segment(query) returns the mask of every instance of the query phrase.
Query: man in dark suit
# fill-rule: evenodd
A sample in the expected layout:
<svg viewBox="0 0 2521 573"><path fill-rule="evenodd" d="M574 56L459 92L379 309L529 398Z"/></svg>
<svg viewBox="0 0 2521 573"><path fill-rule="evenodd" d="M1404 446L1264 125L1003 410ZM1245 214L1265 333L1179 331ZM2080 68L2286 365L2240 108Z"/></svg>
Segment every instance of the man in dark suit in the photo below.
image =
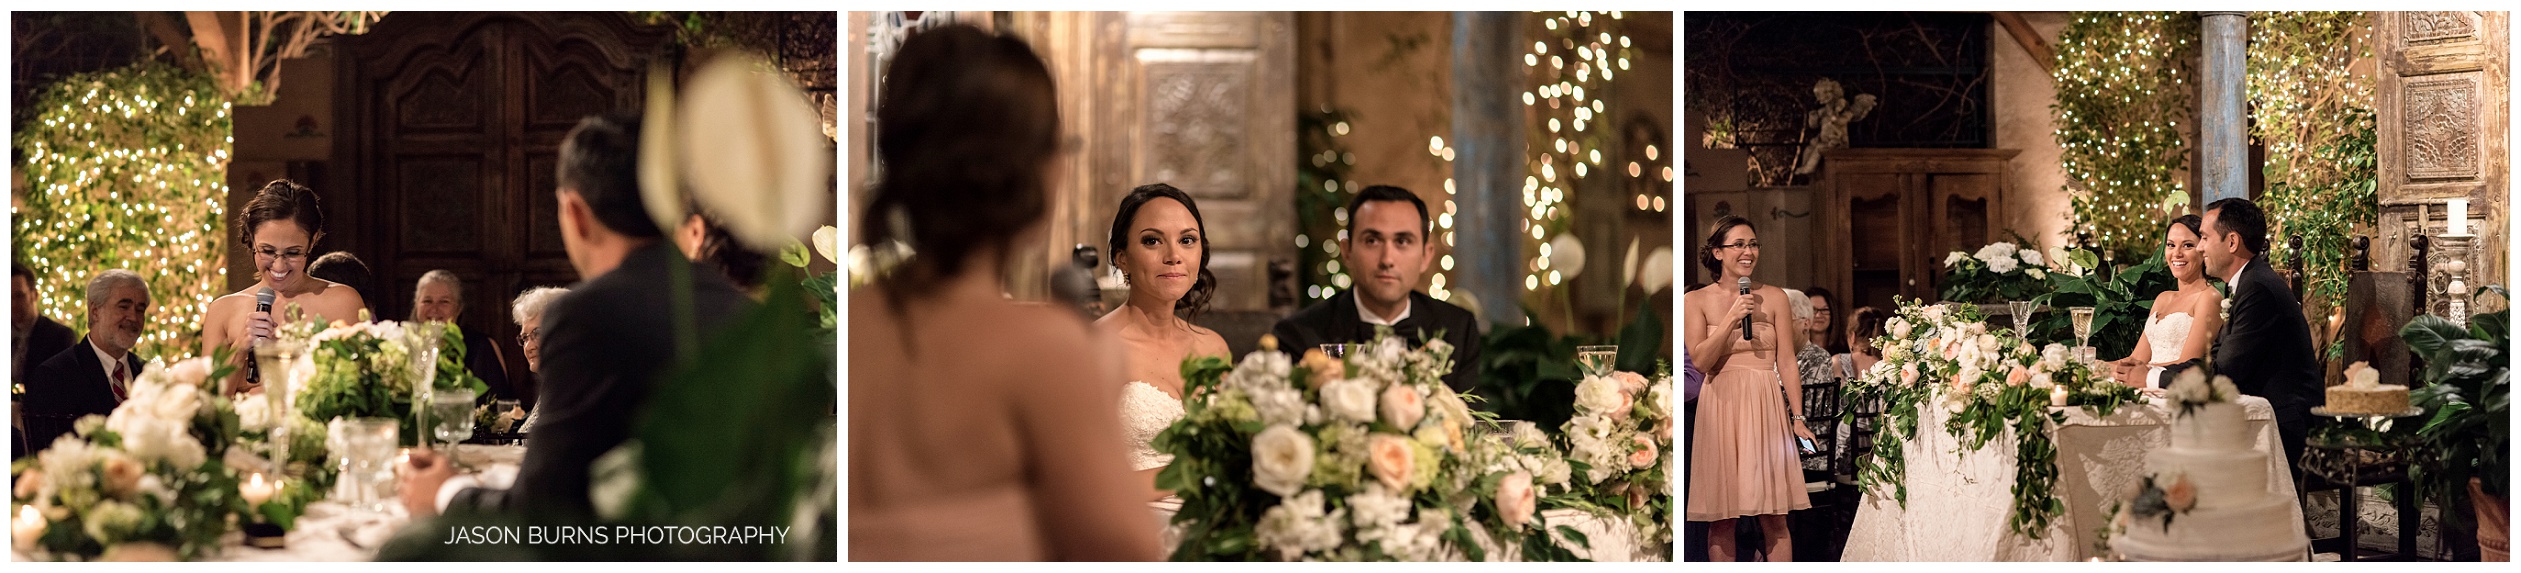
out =
<svg viewBox="0 0 2521 573"><path fill-rule="evenodd" d="M13 262L11 278L12 284L12 322L13 342L12 365L9 378L13 396L21 400L27 373L30 369L75 344L79 336L69 327L40 314L34 273L22 264ZM32 454L23 419L23 405L13 401L11 422L16 436L11 442L11 459L21 458Z"/></svg>
<svg viewBox="0 0 2521 573"><path fill-rule="evenodd" d="M2299 460L2312 417L2308 410L2323 397L2323 380L2316 361L2310 331L2300 305L2285 280L2265 261L2267 224L2263 211L2247 198L2226 198L2208 204L2201 226L2205 233L2197 245L2204 255L2206 272L2229 285L2227 320L2216 339L2212 355L2218 374L2229 377L2240 392L2270 400L2290 468Z"/></svg>
<svg viewBox="0 0 2521 573"><path fill-rule="evenodd" d="M86 415L107 415L127 397L130 382L137 378L144 363L132 350L145 326L151 299L144 279L129 270L116 269L103 272L90 281L86 289L88 337L32 367L25 380L27 391L23 399L27 443L32 454L50 446L60 436L71 433L75 422Z"/></svg>
<svg viewBox="0 0 2521 573"><path fill-rule="evenodd" d="M478 488L469 476L458 478L438 456L414 451L403 485L402 501L414 516L427 516L449 507L514 512L557 520L592 516L589 470L595 460L630 438L658 377L674 366L677 351L669 264L682 257L650 217L641 202L636 162L641 124L635 116L609 115L586 118L567 136L561 148L557 195L564 244L573 265L584 279L545 310L540 329L541 382L538 421L512 488ZM702 339L749 309L753 303L715 272L689 272L692 309Z"/></svg>
<svg viewBox="0 0 2521 573"><path fill-rule="evenodd" d="M1433 225L1425 203L1412 192L1395 186L1377 185L1362 189L1349 204L1347 236L1339 241L1342 259L1356 286L1277 322L1273 330L1281 351L1294 357L1322 344L1363 342L1373 337L1377 326L1388 326L1415 345L1439 335L1454 348L1452 371L1444 379L1446 385L1459 393L1477 387L1481 335L1477 319L1470 312L1415 291L1429 263Z"/></svg>

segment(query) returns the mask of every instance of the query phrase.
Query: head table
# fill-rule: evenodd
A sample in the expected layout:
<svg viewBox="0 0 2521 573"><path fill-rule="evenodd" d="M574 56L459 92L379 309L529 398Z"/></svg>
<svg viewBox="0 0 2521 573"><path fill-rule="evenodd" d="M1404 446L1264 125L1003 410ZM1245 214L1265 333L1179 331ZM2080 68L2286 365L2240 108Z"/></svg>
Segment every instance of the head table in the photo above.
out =
<svg viewBox="0 0 2521 573"><path fill-rule="evenodd" d="M2137 486L2145 469L2144 455L2169 444L2169 428L2177 409L2156 397L2131 404L2108 417L2093 417L2079 408L2068 408L2066 422L2047 426L2057 450L2058 478L2054 491L2063 496L2064 512L2036 539L2010 531L2008 524L2017 447L2009 432L1976 451L1968 451L1943 427L1950 414L1932 405L1921 405L1917 439L1900 445L1906 455L1907 505L1866 492L1841 559L1848 561L2078 561L2098 557L2094 546L2112 517L2107 508ZM2291 526L2299 532L2305 525L2268 400L2244 395L2238 402L2246 411L2254 450L2266 455L2269 492L2286 500Z"/></svg>
<svg viewBox="0 0 2521 573"><path fill-rule="evenodd" d="M1578 557L1597 562L1639 562L1668 560L1658 541L1644 539L1636 527L1623 518L1601 516L1579 510L1561 508L1540 511L1540 516L1550 524L1570 527L1585 535L1590 545L1573 549ZM1155 523L1163 529L1159 541L1168 553L1182 541L1183 526L1170 523L1182 505L1176 497L1148 503ZM1474 539L1485 553L1488 561L1519 561L1519 553L1499 546L1482 525L1474 523L1470 525ZM1449 555L1447 560L1467 560L1465 555Z"/></svg>

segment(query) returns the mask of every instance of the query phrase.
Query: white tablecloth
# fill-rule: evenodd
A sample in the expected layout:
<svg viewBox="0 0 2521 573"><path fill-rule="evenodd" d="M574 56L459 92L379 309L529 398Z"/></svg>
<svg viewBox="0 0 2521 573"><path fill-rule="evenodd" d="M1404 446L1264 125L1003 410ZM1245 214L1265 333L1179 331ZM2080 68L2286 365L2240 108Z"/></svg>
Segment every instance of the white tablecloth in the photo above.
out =
<svg viewBox="0 0 2521 573"><path fill-rule="evenodd" d="M2053 491L2063 496L2064 510L2038 540L2014 533L2009 528L2017 444L2009 431L1976 451L1968 451L1943 427L1949 414L1930 405L1921 406L1918 438L1901 446L1906 456L1907 506L1903 509L1896 500L1866 493L1841 559L1848 561L2080 561L2094 556L2093 547L2111 517L2105 510L2142 480L2145 454L2169 444L2169 425L2176 410L2156 400L2127 405L2108 418L2094 418L2079 408L2069 409L2066 423L2050 427L2058 453L2058 478ZM2238 402L2245 408L2255 450L2266 455L2270 493L2288 501L2291 528L2303 528L2301 512L2268 401L2246 395Z"/></svg>

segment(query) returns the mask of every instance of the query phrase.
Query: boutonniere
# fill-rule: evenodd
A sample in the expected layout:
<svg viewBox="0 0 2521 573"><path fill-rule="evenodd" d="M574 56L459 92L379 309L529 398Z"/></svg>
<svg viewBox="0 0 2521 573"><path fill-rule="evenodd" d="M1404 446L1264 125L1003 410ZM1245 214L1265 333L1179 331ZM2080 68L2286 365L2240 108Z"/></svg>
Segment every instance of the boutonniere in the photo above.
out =
<svg viewBox="0 0 2521 573"><path fill-rule="evenodd" d="M2225 322L2229 322L2232 300L2229 298L2225 298L2220 303L2219 319Z"/></svg>

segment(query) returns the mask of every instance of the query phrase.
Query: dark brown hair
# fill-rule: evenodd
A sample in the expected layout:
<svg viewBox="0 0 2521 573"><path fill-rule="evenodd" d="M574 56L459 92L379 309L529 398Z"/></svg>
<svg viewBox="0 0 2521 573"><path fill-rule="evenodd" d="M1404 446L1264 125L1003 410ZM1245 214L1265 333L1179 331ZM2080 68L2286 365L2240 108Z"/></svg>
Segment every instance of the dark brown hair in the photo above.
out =
<svg viewBox="0 0 2521 573"><path fill-rule="evenodd" d="M1846 310L1843 306L1843 302L1827 289L1817 286L1811 286L1802 290L1809 299L1826 299L1830 301L1833 313L1832 320L1826 321L1827 328L1819 344L1828 352L1834 354L1847 353L1848 349L1843 335L1844 329L1840 316L1846 316Z"/></svg>
<svg viewBox="0 0 2521 573"><path fill-rule="evenodd" d="M862 242L873 246L899 240L913 248L913 258L886 278L888 299L898 312L902 300L961 273L976 252L1008 249L1023 231L1047 216L1050 198L1044 169L1058 158L1062 134L1053 79L1043 60L1022 40L960 24L915 33L904 42L884 74L877 103L875 141L880 174L860 220Z"/></svg>
<svg viewBox="0 0 2521 573"><path fill-rule="evenodd" d="M1868 306L1857 309L1849 318L1851 326L1849 334L1867 339L1878 338L1885 334L1888 313L1877 307ZM1868 355L1879 358L1882 352L1877 345Z"/></svg>
<svg viewBox="0 0 2521 573"><path fill-rule="evenodd" d="M1700 264L1714 275L1721 275L1722 262L1715 257L1714 251L1723 245L1723 239L1731 228L1738 226L1749 227L1756 233L1756 227L1747 219L1737 215L1725 215L1714 222L1711 232L1700 249Z"/></svg>
<svg viewBox="0 0 2521 573"><path fill-rule="evenodd" d="M1208 236L1203 217L1190 196L1169 184L1155 183L1135 188L1121 200L1112 223L1107 245L1107 258L1115 269L1128 240L1131 225L1139 209L1150 201L1161 198L1172 199L1182 205L1194 217L1202 247L1196 279L1190 291L1176 303L1174 311L1177 316L1187 319L1201 313L1212 299L1217 281L1207 266L1213 250L1207 242Z"/></svg>
<svg viewBox="0 0 2521 573"><path fill-rule="evenodd" d="M255 234L263 223L286 220L296 223L310 235L309 251L313 250L312 239L323 231L323 217L320 200L311 189L288 179L278 179L269 182L241 209L238 233L240 247L250 252L253 248Z"/></svg>

